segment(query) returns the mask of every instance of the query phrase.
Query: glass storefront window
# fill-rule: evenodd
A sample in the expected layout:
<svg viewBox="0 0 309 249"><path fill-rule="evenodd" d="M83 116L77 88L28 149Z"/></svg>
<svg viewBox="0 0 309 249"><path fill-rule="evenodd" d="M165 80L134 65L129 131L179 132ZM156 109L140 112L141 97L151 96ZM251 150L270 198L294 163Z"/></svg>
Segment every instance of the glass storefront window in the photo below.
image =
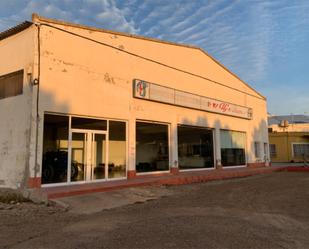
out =
<svg viewBox="0 0 309 249"><path fill-rule="evenodd" d="M126 175L126 124L125 122L113 121L109 121L109 153L108 174L108 178L116 178L125 177Z"/></svg>
<svg viewBox="0 0 309 249"><path fill-rule="evenodd" d="M68 116L52 115L46 114L44 117L44 132L42 172L42 184L51 183L67 182L68 149L68 138L69 118Z"/></svg>
<svg viewBox="0 0 309 249"><path fill-rule="evenodd" d="M136 172L143 172L164 171L169 169L169 154L168 131L168 125L155 123L139 122L139 120L136 124Z"/></svg>
<svg viewBox="0 0 309 249"><path fill-rule="evenodd" d="M47 184L69 182L74 182L98 180L102 179L121 178L126 177L127 144L126 137L126 122L109 120L103 120L88 118L71 117L71 130L69 127L69 122L70 116L48 114L44 114L44 121L43 148L42 177L42 184ZM71 155L70 163L68 163L69 155ZM71 175L68 177L68 168ZM70 136L72 141L68 141ZM69 136L69 130L72 134Z"/></svg>
<svg viewBox="0 0 309 249"><path fill-rule="evenodd" d="M203 128L184 126L178 126L178 147L179 169L210 168L214 166L213 145L213 135L212 130L207 129Z"/></svg>
<svg viewBox="0 0 309 249"><path fill-rule="evenodd" d="M246 135L244 132L230 131L226 130L222 130L220 131L221 153L221 161L223 166L233 166L244 165L246 164L245 153Z"/></svg>

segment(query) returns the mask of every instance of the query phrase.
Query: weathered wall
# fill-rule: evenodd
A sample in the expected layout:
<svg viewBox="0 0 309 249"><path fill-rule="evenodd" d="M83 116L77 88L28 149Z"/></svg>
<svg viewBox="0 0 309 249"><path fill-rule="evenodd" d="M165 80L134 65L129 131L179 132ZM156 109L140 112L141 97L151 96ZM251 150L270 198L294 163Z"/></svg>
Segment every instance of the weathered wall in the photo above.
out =
<svg viewBox="0 0 309 249"><path fill-rule="evenodd" d="M258 94L215 62L208 56L198 49L191 48L115 34L94 31L52 23L52 25L68 30L117 47L123 50L132 52L203 76L241 90L247 94L216 84L212 82L165 67L119 51L46 26L41 26L42 38L42 63L40 93L40 115L47 111L54 112L129 120L129 169L134 168L135 140L135 123L136 119L152 120L165 122L171 125L170 134L171 144L176 152L177 146L175 140L177 124L189 124L213 128L243 131L247 132L247 154L248 162L255 162L253 141L268 142L266 114L266 101ZM133 98L132 82L135 78L144 80L162 85L253 108L253 120L248 120L216 114L147 101ZM178 157L172 152L170 164ZM43 132L41 124L40 137L41 142Z"/></svg>
<svg viewBox="0 0 309 249"><path fill-rule="evenodd" d="M276 156L271 158L272 162L291 162L292 160L295 162L303 162L304 158L302 157L297 157L293 156L293 143L309 143L309 136L308 132L276 132L272 133L269 133L269 143L271 144L275 144L276 148L277 155Z"/></svg>
<svg viewBox="0 0 309 249"><path fill-rule="evenodd" d="M30 131L32 100L32 88L29 81L28 73L32 73L34 57L34 28L30 27L22 32L0 41L0 75L2 75L19 70L24 69L23 94L18 96L0 99L0 187L5 187L16 188L23 187L26 183L29 170L29 161Z"/></svg>

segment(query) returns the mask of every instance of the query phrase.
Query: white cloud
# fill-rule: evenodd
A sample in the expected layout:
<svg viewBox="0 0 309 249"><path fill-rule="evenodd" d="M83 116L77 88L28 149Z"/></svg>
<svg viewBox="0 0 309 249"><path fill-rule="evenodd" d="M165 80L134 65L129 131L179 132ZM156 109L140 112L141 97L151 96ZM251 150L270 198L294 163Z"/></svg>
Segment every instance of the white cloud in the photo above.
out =
<svg viewBox="0 0 309 249"><path fill-rule="evenodd" d="M106 28L110 29L114 29L120 31L132 33L137 33L138 29L135 26L135 24L132 20L128 21L125 16L129 13L129 9L122 9L118 8L115 2L116 1L108 0L86 0L87 4L88 3L94 4L97 12L94 16L96 21L101 25Z"/></svg>
<svg viewBox="0 0 309 249"><path fill-rule="evenodd" d="M2 0L1 4L6 7L0 9L0 31L31 17L31 12L37 12L44 16L109 29L144 35L176 42L193 44L203 48L243 79L265 94L271 93L271 100L280 101L279 97L272 93L273 89L277 89L280 82L268 82L276 67L274 60L281 64L290 63L291 54L295 55L300 45L304 48L304 57L309 58L307 46L309 35L309 0L292 1L286 0L252 0L248 1L232 0L201 0L197 1L187 0L157 0L153 1L143 0L52 0L45 1L38 0ZM299 100L292 102L300 105L300 100L308 105L308 97L301 97L303 93L301 91L293 96ZM282 92L289 93L289 89L283 88ZM288 104L283 104L286 109L290 108ZM303 64L309 63L303 59ZM279 108L278 104L271 105ZM288 81L281 84L288 84ZM300 59L292 58L296 61Z"/></svg>
<svg viewBox="0 0 309 249"><path fill-rule="evenodd" d="M138 33L139 29L137 29L135 23L131 20L126 20L126 14L128 14L128 10L125 11L117 7L115 1L109 0L85 0L81 1L65 0L44 1L38 0L27 0L24 7L19 9L17 3L15 13L5 18L12 19L19 19L20 22L26 19L30 19L33 12L35 12L43 16L68 21L79 22L77 23L94 25L108 29L114 29L118 31L133 33ZM3 20L0 24L0 27L7 28ZM16 23L12 25L18 24Z"/></svg>

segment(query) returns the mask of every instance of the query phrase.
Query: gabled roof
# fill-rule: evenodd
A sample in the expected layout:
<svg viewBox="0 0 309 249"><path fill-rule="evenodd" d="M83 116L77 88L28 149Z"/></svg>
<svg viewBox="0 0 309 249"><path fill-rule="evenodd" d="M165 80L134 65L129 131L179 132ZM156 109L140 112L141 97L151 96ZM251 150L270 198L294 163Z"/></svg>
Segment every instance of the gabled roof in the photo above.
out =
<svg viewBox="0 0 309 249"><path fill-rule="evenodd" d="M151 41L166 44L177 46L185 47L198 50L200 51L221 67L229 73L239 80L245 85L252 90L262 99L266 100L266 97L264 96L232 72L201 48L193 45L183 44L178 43L174 42L166 41L154 38L145 37L140 35L135 35L127 33L103 29L89 26L72 23L43 17L33 12L32 17L32 22L26 21L12 28L0 33L0 40L1 40L18 33L28 28L34 23L42 21L43 22L53 23L55 24L73 27L94 31L107 33L129 37L139 39Z"/></svg>
<svg viewBox="0 0 309 249"><path fill-rule="evenodd" d="M2 40L18 33L26 29L32 25L33 23L29 21L25 21L17 25L2 32L0 32L0 40Z"/></svg>
<svg viewBox="0 0 309 249"><path fill-rule="evenodd" d="M193 45L183 44L174 42L166 41L155 38L151 38L139 35L130 34L128 33L109 30L79 24L62 21L54 19L52 19L40 16L38 14L34 13L32 15L32 20L34 23L39 21L57 24L60 25L68 26L73 27L94 31L112 34L115 35L119 35L128 37L156 42L166 44L194 49L201 51L201 52L229 73L239 80L245 85L256 93L259 97L260 98L266 100L266 97L264 96L255 89L248 84L237 76L237 75L232 72L223 65L201 48Z"/></svg>

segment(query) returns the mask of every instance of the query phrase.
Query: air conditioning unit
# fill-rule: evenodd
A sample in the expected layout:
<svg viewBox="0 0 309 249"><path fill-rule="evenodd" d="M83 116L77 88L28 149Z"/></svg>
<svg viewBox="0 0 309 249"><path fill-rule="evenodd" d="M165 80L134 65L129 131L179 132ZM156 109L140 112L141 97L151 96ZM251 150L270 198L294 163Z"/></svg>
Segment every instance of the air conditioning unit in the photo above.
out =
<svg viewBox="0 0 309 249"><path fill-rule="evenodd" d="M289 124L288 120L281 120L280 124L278 125L281 127L288 127L289 125Z"/></svg>

